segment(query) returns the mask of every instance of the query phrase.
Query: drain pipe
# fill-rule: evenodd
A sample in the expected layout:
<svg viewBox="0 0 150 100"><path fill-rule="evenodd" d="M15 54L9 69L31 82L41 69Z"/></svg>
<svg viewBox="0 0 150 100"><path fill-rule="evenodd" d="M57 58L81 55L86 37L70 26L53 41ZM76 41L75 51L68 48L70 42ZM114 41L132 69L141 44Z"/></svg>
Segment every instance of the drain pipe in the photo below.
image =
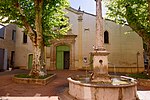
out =
<svg viewBox="0 0 150 100"><path fill-rule="evenodd" d="M137 73L139 73L139 63L138 65L139 61L138 56L140 55L139 50L136 55L137 55Z"/></svg>

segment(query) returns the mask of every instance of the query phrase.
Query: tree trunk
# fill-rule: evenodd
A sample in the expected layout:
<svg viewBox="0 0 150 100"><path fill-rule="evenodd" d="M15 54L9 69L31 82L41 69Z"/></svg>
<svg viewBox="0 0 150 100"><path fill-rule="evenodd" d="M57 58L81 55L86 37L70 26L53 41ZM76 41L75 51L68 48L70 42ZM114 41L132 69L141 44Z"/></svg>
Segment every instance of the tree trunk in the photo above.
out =
<svg viewBox="0 0 150 100"><path fill-rule="evenodd" d="M45 53L44 46L42 43L41 46L37 45L32 46L34 47L33 59L32 63L33 61L32 65L32 68L29 75L32 76L34 76L38 78L39 76L43 76L46 75L45 66Z"/></svg>
<svg viewBox="0 0 150 100"><path fill-rule="evenodd" d="M148 62L148 66L147 71L150 77L150 41L147 46L147 54Z"/></svg>
<svg viewBox="0 0 150 100"><path fill-rule="evenodd" d="M32 71L31 69L30 75L32 75L36 77L42 76L45 75L43 68L44 70L45 68L45 55L44 57L45 53L44 46L42 27L42 19L43 3L45 1L41 0L34 0L35 12L35 33L36 31L35 36L35 40L33 44L34 49L33 60Z"/></svg>

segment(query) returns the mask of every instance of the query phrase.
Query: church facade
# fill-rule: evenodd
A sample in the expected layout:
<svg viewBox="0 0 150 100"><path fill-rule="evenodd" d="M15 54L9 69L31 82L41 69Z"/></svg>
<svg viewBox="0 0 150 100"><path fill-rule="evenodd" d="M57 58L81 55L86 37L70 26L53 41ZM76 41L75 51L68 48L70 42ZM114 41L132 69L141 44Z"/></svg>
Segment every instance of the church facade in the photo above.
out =
<svg viewBox="0 0 150 100"><path fill-rule="evenodd" d="M46 69L49 70L64 70L66 69L71 70L86 69L84 68L92 69L92 57L91 53L93 50L93 46L95 45L96 25L96 16L79 10L76 10L72 8L69 8L65 10L67 12L66 17L70 18L69 19L69 23L71 24L71 28L68 32L63 38L50 41L51 45L50 47L45 47L46 55ZM109 57L108 55L109 67L109 71L112 72L126 72L130 73L141 72L144 70L143 47L143 42L141 37L130 29L129 26L125 26L119 25L112 21L103 19L104 39L104 46L106 50L110 52ZM33 50L31 42L29 38L24 34L22 29L16 27L16 41L14 45L15 57L14 66L23 69L31 69L32 65L32 59L33 55L32 50Z"/></svg>

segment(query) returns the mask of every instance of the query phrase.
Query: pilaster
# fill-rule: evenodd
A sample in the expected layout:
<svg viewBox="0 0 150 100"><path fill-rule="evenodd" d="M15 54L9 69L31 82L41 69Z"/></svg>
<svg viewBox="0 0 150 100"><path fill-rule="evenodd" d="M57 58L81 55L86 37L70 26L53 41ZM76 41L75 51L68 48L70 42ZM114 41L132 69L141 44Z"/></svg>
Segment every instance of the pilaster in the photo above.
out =
<svg viewBox="0 0 150 100"><path fill-rule="evenodd" d="M79 15L78 20L78 61L79 59L78 66L81 67L82 67L82 19L83 21L82 15Z"/></svg>

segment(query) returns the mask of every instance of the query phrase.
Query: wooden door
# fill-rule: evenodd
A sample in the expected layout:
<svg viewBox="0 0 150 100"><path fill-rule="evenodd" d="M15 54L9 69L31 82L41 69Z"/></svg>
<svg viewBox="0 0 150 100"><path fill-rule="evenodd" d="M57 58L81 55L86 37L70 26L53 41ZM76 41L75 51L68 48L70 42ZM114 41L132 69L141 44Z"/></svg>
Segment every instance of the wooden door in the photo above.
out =
<svg viewBox="0 0 150 100"><path fill-rule="evenodd" d="M3 70L4 62L4 49L1 49L0 47L0 70Z"/></svg>
<svg viewBox="0 0 150 100"><path fill-rule="evenodd" d="M69 62L70 56L69 58L70 55L69 50L70 52L70 48L68 46L64 45L59 45L61 46L57 46L56 49L56 69L61 70L65 69L69 69L69 68L70 60Z"/></svg>
<svg viewBox="0 0 150 100"><path fill-rule="evenodd" d="M29 54L28 57L28 69L31 69L32 67L33 54Z"/></svg>
<svg viewBox="0 0 150 100"><path fill-rule="evenodd" d="M68 51L64 51L64 69L69 69L70 63L70 52Z"/></svg>

